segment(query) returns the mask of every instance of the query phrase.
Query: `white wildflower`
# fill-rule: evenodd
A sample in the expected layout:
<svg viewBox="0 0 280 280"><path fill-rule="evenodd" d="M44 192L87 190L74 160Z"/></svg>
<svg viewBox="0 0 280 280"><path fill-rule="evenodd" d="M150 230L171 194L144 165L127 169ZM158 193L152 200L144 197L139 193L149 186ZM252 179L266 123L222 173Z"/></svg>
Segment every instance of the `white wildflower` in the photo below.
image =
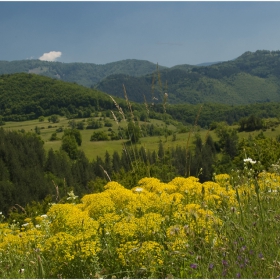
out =
<svg viewBox="0 0 280 280"><path fill-rule="evenodd" d="M75 199L79 197L75 195L73 191L74 190L71 191L67 193L69 196L67 199L67 200L71 199Z"/></svg>
<svg viewBox="0 0 280 280"><path fill-rule="evenodd" d="M137 188L136 187L134 191L140 193L144 190L142 189L144 188L138 187Z"/></svg>
<svg viewBox="0 0 280 280"><path fill-rule="evenodd" d="M276 193L277 191L278 190L274 190L270 189L267 191L271 193L272 192Z"/></svg>
<svg viewBox="0 0 280 280"><path fill-rule="evenodd" d="M257 162L248 157L247 159L244 159L245 164L247 162L251 162L249 163L254 164Z"/></svg>

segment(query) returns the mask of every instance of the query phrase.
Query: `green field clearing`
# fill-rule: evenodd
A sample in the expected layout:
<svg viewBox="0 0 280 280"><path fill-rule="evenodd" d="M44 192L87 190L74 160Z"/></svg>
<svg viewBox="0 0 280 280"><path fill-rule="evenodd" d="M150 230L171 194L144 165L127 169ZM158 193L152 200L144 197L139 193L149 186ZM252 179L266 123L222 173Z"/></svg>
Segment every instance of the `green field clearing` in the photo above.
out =
<svg viewBox="0 0 280 280"><path fill-rule="evenodd" d="M64 129L70 128L68 119L64 117L60 117L59 123L49 123L46 117L42 123L38 120L33 120L21 122L6 122L6 124L2 127L9 130L20 130L24 129L25 132L35 132L35 128L36 126L40 128L40 137L44 142L44 146L47 152L50 149L58 150L61 145L61 140L51 141L49 140L51 136L57 129L61 127ZM96 129L88 129L80 130L82 138L82 144L80 149L84 151L89 160L95 159L97 156L104 157L106 150L111 154L115 151L121 153L123 146L126 140L105 141L91 142L90 138L93 132L102 130L104 131L108 131L108 126ZM178 146L186 146L188 142L189 132L185 133L176 133L176 141L172 141L172 135L167 137L167 139L163 136L142 137L139 144L136 145L139 147L144 146L145 149L150 151L157 150L160 142L162 142L165 149ZM214 141L218 139L214 132L198 128L192 133L189 142L189 146L193 142L195 133L199 132L203 140L206 139L206 135L211 135ZM263 132L266 137L275 137L280 134L280 129L279 126L274 129L268 129ZM249 137L250 134L253 137L257 136L261 131L254 131L252 132L242 132L238 133L240 139ZM151 119L149 123L161 127L165 127L164 121ZM113 126L111 128L117 132L118 126L114 121L110 119ZM173 125L169 125L168 129L176 132L176 127ZM62 138L64 132L57 132L57 137ZM119 125L125 128L127 124L124 120ZM76 122L83 121L86 123L87 119L75 119ZM93 119L99 120L99 117ZM237 125L232 127L237 128Z"/></svg>

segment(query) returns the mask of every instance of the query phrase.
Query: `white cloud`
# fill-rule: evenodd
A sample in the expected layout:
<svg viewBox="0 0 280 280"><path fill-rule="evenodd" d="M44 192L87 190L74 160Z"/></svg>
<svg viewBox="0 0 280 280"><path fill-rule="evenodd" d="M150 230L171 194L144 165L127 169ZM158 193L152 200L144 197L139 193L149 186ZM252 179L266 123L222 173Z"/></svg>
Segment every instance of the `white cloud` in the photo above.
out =
<svg viewBox="0 0 280 280"><path fill-rule="evenodd" d="M50 61L54 61L62 55L62 52L52 51L48 53L44 53L40 58L39 56L39 60Z"/></svg>

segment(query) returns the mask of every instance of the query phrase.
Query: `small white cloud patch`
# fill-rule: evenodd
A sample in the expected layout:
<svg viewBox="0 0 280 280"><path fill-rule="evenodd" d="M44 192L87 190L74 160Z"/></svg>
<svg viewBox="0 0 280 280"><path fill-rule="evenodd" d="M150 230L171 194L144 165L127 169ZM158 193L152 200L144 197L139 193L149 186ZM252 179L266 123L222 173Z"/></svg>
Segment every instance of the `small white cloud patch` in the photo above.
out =
<svg viewBox="0 0 280 280"><path fill-rule="evenodd" d="M39 60L48 61L54 61L62 55L62 52L56 51L52 51L48 53L44 53L40 58L39 56Z"/></svg>

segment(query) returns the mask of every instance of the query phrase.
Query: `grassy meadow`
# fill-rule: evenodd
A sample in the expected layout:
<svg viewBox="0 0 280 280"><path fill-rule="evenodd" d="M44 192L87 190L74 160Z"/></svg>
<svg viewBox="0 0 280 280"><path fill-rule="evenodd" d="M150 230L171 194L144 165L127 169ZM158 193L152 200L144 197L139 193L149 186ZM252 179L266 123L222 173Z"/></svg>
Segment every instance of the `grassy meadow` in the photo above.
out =
<svg viewBox="0 0 280 280"><path fill-rule="evenodd" d="M10 130L23 130L26 132L35 132L36 125L40 130L40 136L44 143L46 151L50 149L58 150L61 145L61 140L50 141L50 138L53 133L57 133L57 137L61 139L63 135L63 131L61 132L55 132L58 128L69 129L69 119L60 116L58 123L50 123L46 117L44 121L32 120L21 122L6 122L4 128ZM123 147L123 143L126 139L110 141L90 141L90 138L94 131L104 131L108 132L108 126L96 129L84 129L80 131L82 138L82 144L79 148L84 151L86 155L90 160L94 159L98 156L103 157L107 151L111 154L115 151L121 152ZM189 136L189 132L185 133L176 133L176 141L172 141L172 135L168 136L167 139L163 136L142 137L140 140L139 146L143 146L148 150L157 150L160 141L162 141L164 147L170 147L178 145L182 146L186 145L187 140ZM166 127L165 124L162 120L151 119L149 123L162 128ZM208 130L199 129L199 130L203 140L209 132ZM118 126L111 118L112 129L117 132ZM118 125L126 129L127 123L123 119ZM168 125L167 128L175 132L178 129L173 125ZM75 119L76 122L83 121L86 123L87 119L84 118L80 119ZM211 136L216 139L215 133L210 132ZM100 119L97 116L95 120ZM140 122L140 124L144 124L144 122ZM194 135L195 131L191 134Z"/></svg>
<svg viewBox="0 0 280 280"><path fill-rule="evenodd" d="M3 127L9 130L25 130L25 132L35 132L36 125L40 130L40 137L44 142L44 146L47 152L50 149L58 150L61 146L61 140L50 141L51 136L58 128L69 129L69 120L65 117L60 117L58 123L50 123L46 117L44 121L37 120L39 119L20 122L7 122ZM159 142L162 141L164 148L187 145L188 140L190 136L189 144L192 144L193 137L198 131L200 134L202 139L206 139L207 135L211 135L214 141L218 139L214 132L198 127L190 128L191 132L181 133L176 133L176 138L175 142L171 134L167 138L163 136L158 136L142 137L138 146L144 146L146 150L150 150L153 151L158 149ZM90 141L90 138L94 131L104 131L108 132L108 126L96 129L84 129L80 131L82 138L82 145L78 148L84 151L89 160L93 160L98 156L102 158L107 150L111 155L114 151L121 152L123 148L123 144L126 139L110 141ZM280 134L280 127L276 127L275 129L268 129L263 132L266 137L275 137ZM252 132L238 132L239 139L248 138L250 134L253 137L257 136L261 131L254 131ZM158 127L163 128L165 127L164 121L154 119L150 119L149 124L153 124ZM115 131L118 131L118 126L113 119L108 118L112 124L111 128ZM177 128L171 124L166 127L171 131L177 132ZM120 127L126 128L127 124L123 119L119 124ZM86 124L87 118L82 118L80 119L75 119L76 122L82 121ZM57 132L57 137L61 139L63 135L63 131L61 132ZM99 116L92 119L99 120ZM237 128L237 125L233 125L232 128ZM140 124L145 124L144 122L140 122Z"/></svg>

